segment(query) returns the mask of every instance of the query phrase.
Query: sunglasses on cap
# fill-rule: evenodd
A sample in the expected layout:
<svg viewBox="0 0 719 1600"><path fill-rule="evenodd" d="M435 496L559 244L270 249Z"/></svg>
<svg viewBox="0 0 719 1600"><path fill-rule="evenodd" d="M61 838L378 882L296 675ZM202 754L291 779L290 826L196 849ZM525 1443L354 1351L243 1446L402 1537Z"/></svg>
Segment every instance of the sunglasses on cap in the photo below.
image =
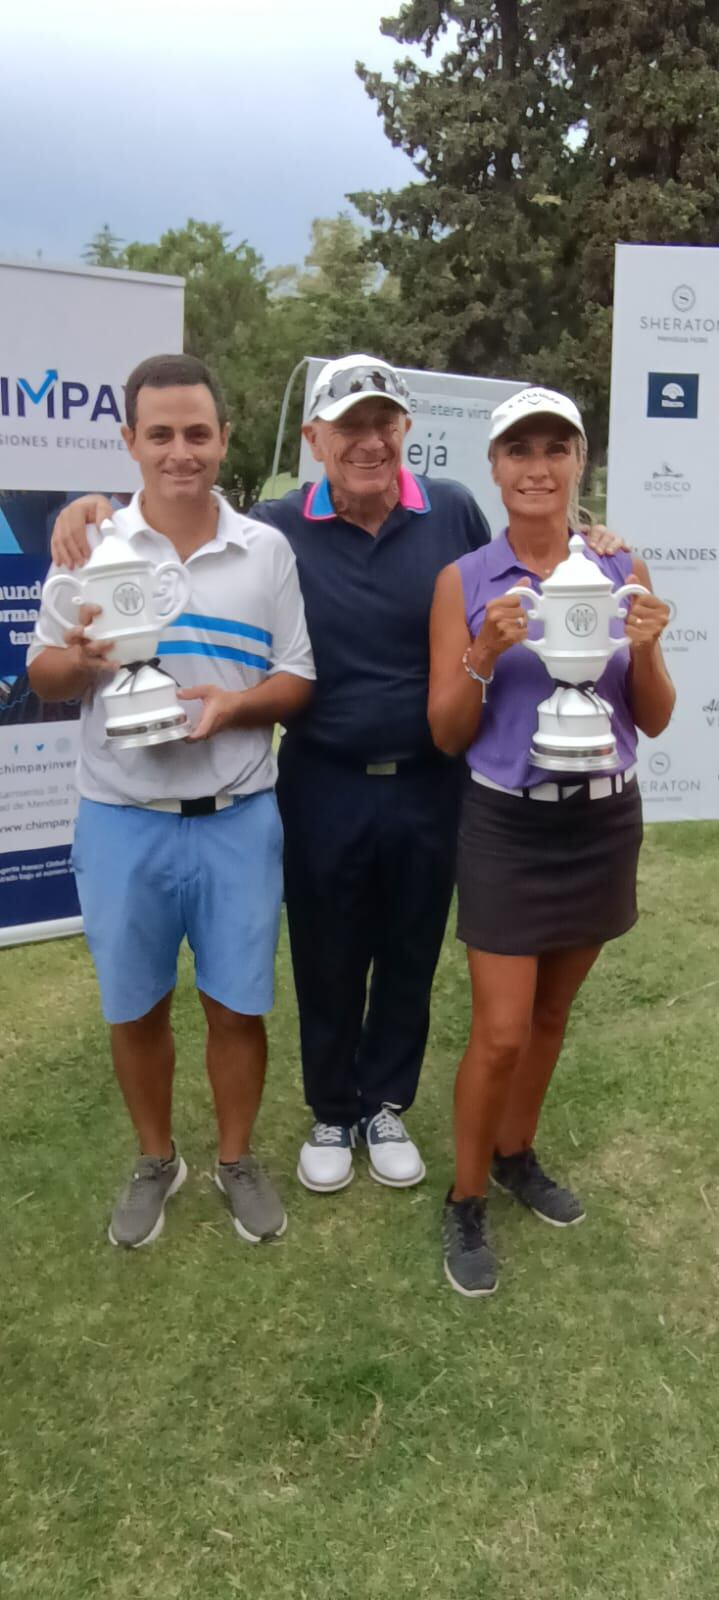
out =
<svg viewBox="0 0 719 1600"><path fill-rule="evenodd" d="M345 399L355 395L375 394L397 401L406 403L409 399L409 390L403 379L390 368L355 367L338 372L318 390L312 401L311 414L315 414L323 405Z"/></svg>

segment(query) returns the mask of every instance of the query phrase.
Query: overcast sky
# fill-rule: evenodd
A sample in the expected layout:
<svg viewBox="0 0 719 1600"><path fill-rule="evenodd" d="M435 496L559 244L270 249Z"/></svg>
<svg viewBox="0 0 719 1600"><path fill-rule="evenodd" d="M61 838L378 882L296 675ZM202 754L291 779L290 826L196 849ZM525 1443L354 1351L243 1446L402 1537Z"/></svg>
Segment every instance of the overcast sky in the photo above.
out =
<svg viewBox="0 0 719 1600"><path fill-rule="evenodd" d="M181 226L188 217L223 223L237 240L245 238L273 265L303 259L312 219L346 208L345 193L356 188L398 187L415 176L411 162L391 146L353 68L357 58L389 74L394 59L405 52L379 32L379 17L400 10L396 0L219 0L0 0L0 151L0 258L43 258L50 263L78 260L85 243L106 221L123 240L154 240L167 227Z"/></svg>

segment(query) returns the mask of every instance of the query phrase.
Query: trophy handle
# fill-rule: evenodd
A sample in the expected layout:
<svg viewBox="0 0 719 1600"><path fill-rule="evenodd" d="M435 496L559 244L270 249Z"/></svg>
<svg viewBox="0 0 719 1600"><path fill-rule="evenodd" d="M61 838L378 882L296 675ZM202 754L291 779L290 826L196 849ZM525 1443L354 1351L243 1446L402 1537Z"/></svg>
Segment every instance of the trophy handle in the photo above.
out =
<svg viewBox="0 0 719 1600"><path fill-rule="evenodd" d="M621 601L626 597L636 594L647 595L651 592L644 586L640 584L626 584L613 593L614 616L621 620L625 620L629 609L621 605ZM610 653L614 654L626 645L626 635L623 634L617 638L610 638L609 643Z"/></svg>
<svg viewBox="0 0 719 1600"><path fill-rule="evenodd" d="M516 586L506 591L504 597L514 596L523 601L532 602L527 607L527 615L530 620L541 619L543 610L543 597L537 594L531 587ZM544 649L544 639L534 640L526 638L520 642L526 647L542 658Z"/></svg>
<svg viewBox="0 0 719 1600"><path fill-rule="evenodd" d="M157 618L165 628L178 618L184 607L189 596L191 584L186 568L178 562L168 561L159 565L155 570L154 578L153 597L157 612ZM168 595L168 581L171 578L175 580L174 585L175 597L174 602ZM167 609L162 609L163 600Z"/></svg>
<svg viewBox="0 0 719 1600"><path fill-rule="evenodd" d="M66 631L73 625L68 619L67 615L62 613L55 604L55 598L61 589L68 586L72 589L72 602L77 605L82 604L82 591L84 586L75 574L67 573L61 573L53 576L45 586L42 598L51 617Z"/></svg>

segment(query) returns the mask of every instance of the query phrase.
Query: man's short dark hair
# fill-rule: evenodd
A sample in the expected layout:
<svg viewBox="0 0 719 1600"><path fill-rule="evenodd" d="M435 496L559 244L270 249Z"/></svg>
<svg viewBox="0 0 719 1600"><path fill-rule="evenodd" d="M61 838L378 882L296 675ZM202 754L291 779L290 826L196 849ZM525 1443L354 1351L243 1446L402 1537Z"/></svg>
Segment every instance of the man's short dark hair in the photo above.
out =
<svg viewBox="0 0 719 1600"><path fill-rule="evenodd" d="M159 389L170 387L204 385L211 392L216 408L220 427L224 427L227 417L225 401L219 384L207 366L195 356L184 354L162 354L145 359L132 370L125 387L125 410L127 427L133 432L137 424L137 400L140 389L144 387Z"/></svg>

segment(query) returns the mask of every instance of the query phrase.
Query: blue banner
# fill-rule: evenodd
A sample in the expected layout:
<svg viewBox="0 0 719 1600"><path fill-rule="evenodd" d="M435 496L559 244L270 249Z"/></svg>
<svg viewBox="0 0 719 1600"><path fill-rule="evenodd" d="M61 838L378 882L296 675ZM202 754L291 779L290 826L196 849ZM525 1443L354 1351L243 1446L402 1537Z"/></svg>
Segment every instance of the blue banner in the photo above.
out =
<svg viewBox="0 0 719 1600"><path fill-rule="evenodd" d="M31 689L24 662L39 607L41 587L48 567L50 535L57 512L75 496L61 492L0 492L0 942L9 942L2 930L37 928L78 918L80 911L69 858L77 800L75 777L79 702L44 703Z"/></svg>

